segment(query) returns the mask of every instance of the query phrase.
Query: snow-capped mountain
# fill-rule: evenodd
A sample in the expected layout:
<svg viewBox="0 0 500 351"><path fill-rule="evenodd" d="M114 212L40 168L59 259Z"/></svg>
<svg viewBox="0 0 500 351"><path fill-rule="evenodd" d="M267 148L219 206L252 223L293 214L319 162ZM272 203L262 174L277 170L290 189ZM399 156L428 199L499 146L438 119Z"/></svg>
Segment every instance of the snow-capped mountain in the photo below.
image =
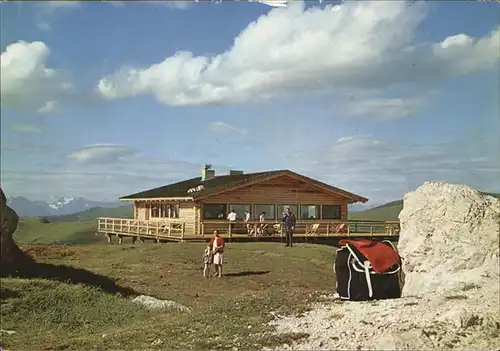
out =
<svg viewBox="0 0 500 351"><path fill-rule="evenodd" d="M75 197L52 197L48 203L49 207L56 211L61 208L70 203L76 199Z"/></svg>
<svg viewBox="0 0 500 351"><path fill-rule="evenodd" d="M16 197L8 197L8 205L21 217L29 217L52 216L72 214L96 207L112 208L121 206L124 204L118 201L112 202L103 202L88 200L81 197L55 197L46 202L44 201L34 201L21 196Z"/></svg>

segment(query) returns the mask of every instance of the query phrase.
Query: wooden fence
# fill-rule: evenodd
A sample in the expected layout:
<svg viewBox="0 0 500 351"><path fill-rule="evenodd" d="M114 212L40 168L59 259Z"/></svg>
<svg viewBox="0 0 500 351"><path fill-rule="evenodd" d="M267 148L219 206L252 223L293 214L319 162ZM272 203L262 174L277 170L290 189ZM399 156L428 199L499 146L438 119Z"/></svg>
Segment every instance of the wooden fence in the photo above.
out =
<svg viewBox="0 0 500 351"><path fill-rule="evenodd" d="M158 241L162 238L169 238L183 240L185 236L185 222L172 220L164 221L151 221L119 218L99 217L97 232L108 235L108 241L111 241L111 235L117 235L121 242L121 236L135 236L141 239L144 238L152 238Z"/></svg>
<svg viewBox="0 0 500 351"><path fill-rule="evenodd" d="M247 236L260 236L264 237L277 236L284 236L283 226L281 222L273 221L251 221L247 222L239 221L232 223L226 221L208 220L200 222L200 229L198 233L186 233L186 223L178 220L154 221L118 218L99 217L97 231L101 234L107 235L109 243L114 234L121 243L123 237L132 237L134 242L138 237L141 241L146 238L154 239L158 242L162 239L168 239L180 241L187 239L193 239L211 235L215 229L229 238ZM330 222L322 221L317 222L311 221L297 221L294 234L298 236L325 237L347 237L351 236L360 237L372 237L377 236L382 237L399 236L400 226L398 221L383 222L379 221L334 221Z"/></svg>
<svg viewBox="0 0 500 351"><path fill-rule="evenodd" d="M399 236L400 226L398 221L334 221L330 222L298 221L297 220L294 232L296 235L318 236ZM254 235L284 235L282 222L266 221L262 222L256 221L249 221L247 222L237 221L231 224L226 221L222 221L211 220L201 222L201 235L211 235L215 229L221 233L230 236L235 235L243 235L251 233Z"/></svg>

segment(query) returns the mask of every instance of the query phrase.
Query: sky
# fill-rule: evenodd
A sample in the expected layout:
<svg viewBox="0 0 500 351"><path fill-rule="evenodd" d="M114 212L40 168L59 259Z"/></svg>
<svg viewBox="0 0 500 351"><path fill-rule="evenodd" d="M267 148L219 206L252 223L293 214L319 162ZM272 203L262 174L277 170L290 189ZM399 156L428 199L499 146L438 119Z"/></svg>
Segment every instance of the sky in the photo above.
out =
<svg viewBox="0 0 500 351"><path fill-rule="evenodd" d="M371 199L368 204L378 204L397 199L429 180L466 184L482 191L500 192L500 4L489 2L432 2L374 1L339 2L291 1L287 7L273 7L254 2L42 2L1 2L1 185L8 196L22 196L41 201L56 196L82 196L91 200L111 201L118 197L200 175L202 164L211 164L218 175L233 169L249 172L286 168Z"/></svg>

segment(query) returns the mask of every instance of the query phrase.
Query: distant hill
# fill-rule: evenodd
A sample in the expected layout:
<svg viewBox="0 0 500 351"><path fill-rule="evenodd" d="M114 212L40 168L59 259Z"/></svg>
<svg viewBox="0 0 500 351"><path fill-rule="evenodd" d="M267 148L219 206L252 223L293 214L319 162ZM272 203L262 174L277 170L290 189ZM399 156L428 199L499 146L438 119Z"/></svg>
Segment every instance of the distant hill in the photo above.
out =
<svg viewBox="0 0 500 351"><path fill-rule="evenodd" d="M356 212L349 212L349 220L366 220L389 221L397 221L400 213L403 207L403 199L387 203L383 205L372 208L367 210ZM483 192L484 195L489 195L500 199L500 194L496 193L489 193Z"/></svg>
<svg viewBox="0 0 500 351"><path fill-rule="evenodd" d="M96 220L97 217L105 217L128 218L133 218L133 205L121 205L123 206L112 208L96 207L80 212L72 214L59 216L46 216L45 218L52 222L80 222L91 221Z"/></svg>

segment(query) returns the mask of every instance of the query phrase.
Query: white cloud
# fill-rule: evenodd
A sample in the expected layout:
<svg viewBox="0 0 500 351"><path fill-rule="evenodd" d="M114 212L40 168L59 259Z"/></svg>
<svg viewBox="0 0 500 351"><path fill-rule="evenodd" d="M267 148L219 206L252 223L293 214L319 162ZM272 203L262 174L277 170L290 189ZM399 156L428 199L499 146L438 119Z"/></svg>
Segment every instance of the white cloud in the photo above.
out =
<svg viewBox="0 0 500 351"><path fill-rule="evenodd" d="M191 8L192 4L195 1L172 1L163 3L164 4L172 9L179 10L186 10L190 8Z"/></svg>
<svg viewBox="0 0 500 351"><path fill-rule="evenodd" d="M46 170L26 172L22 172L11 169L2 168L2 187L8 196L25 196L31 199L48 199L54 195L67 196L82 196L89 199L100 200L115 200L119 197L194 177L199 176L201 165L193 162L164 159L153 159L144 155L137 155L137 157L127 157L118 162L116 157L111 157L111 162L86 163L74 162L69 164L63 161L50 167L51 171ZM214 165L218 173L224 168Z"/></svg>
<svg viewBox="0 0 500 351"><path fill-rule="evenodd" d="M47 101L44 106L39 109L38 110L39 113L45 114L49 114L55 111L57 107L58 103L58 101L52 100L51 101Z"/></svg>
<svg viewBox="0 0 500 351"><path fill-rule="evenodd" d="M500 58L500 27L484 38L472 38L464 34L453 35L437 43L414 43L414 33L425 17L427 4L420 2L382 1L367 2L363 1L308 8L301 2L294 2L286 8L273 9L250 24L234 40L233 46L226 52L213 56L195 56L190 52L180 52L148 67L127 67L101 79L97 87L99 93L106 99L133 97L142 94L151 94L164 103L170 105L193 105L238 103L268 99L291 92L323 91L330 94L340 90L376 90L404 83L423 82L496 68ZM393 101L390 109L394 115L405 114L406 110Z"/></svg>
<svg viewBox="0 0 500 351"><path fill-rule="evenodd" d="M86 146L69 154L68 157L72 160L78 163L83 164L91 165L92 164L106 164L115 163L121 161L125 157L133 155L137 152L135 149L124 146L112 144L95 144Z"/></svg>
<svg viewBox="0 0 500 351"><path fill-rule="evenodd" d="M467 184L480 190L500 191L500 154L500 140L497 133L492 133L491 136L482 135L465 140L424 145L410 145L402 142L383 140L367 136L348 136L339 139L327 148L322 150L306 150L290 157L289 162L299 171L372 199L377 202L385 202L401 198L405 192L413 189L428 180L443 181L454 183Z"/></svg>
<svg viewBox="0 0 500 351"><path fill-rule="evenodd" d="M43 113L47 113L51 109L55 107L57 99L71 90L72 86L66 76L61 72L52 68L45 67L50 51L46 44L40 41L30 42L21 41L8 45L1 55L1 100L2 106L13 107L26 107L38 109Z"/></svg>
<svg viewBox="0 0 500 351"><path fill-rule="evenodd" d="M421 97L409 97L405 98L373 98L362 100L350 101L345 108L347 113L354 116L368 117L379 120L391 120L409 116L420 110L428 105L430 101L428 99Z"/></svg>
<svg viewBox="0 0 500 351"><path fill-rule="evenodd" d="M22 133L38 133L42 132L42 127L36 124L24 124L18 123L20 124L14 124L9 126L9 129L15 132Z"/></svg>
<svg viewBox="0 0 500 351"><path fill-rule="evenodd" d="M79 1L44 1L37 4L36 23L39 29L45 31L49 31L52 29L51 25L54 20L56 16L61 15L59 14L70 12L80 8L83 4Z"/></svg>
<svg viewBox="0 0 500 351"><path fill-rule="evenodd" d="M210 123L208 127L210 131L218 133L230 133L235 134L246 135L248 130L235 127L223 122L219 121L215 121Z"/></svg>
<svg viewBox="0 0 500 351"><path fill-rule="evenodd" d="M124 7L125 5L123 1L109 1L101 0L102 3L110 4L111 6L116 7Z"/></svg>

